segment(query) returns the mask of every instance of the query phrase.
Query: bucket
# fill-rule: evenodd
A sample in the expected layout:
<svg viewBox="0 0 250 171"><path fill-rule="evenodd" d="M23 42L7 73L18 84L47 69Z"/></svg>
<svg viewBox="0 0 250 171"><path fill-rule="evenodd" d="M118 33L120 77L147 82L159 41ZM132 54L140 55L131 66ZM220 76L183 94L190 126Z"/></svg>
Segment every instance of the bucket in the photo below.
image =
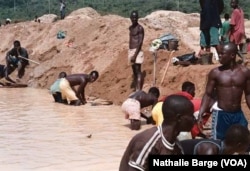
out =
<svg viewBox="0 0 250 171"><path fill-rule="evenodd" d="M213 53L205 53L200 55L201 59L201 64L204 65L208 65L213 64L212 61Z"/></svg>
<svg viewBox="0 0 250 171"><path fill-rule="evenodd" d="M174 39L170 39L172 40L168 40L168 49L169 51L176 50L177 50L179 45L178 44L178 40Z"/></svg>

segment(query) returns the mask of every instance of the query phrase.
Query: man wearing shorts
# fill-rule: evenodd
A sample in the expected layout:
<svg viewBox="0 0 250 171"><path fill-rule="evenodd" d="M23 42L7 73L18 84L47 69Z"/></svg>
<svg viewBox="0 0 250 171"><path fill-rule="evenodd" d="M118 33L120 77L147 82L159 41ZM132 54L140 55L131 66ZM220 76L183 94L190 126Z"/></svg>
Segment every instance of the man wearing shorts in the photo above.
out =
<svg viewBox="0 0 250 171"><path fill-rule="evenodd" d="M87 103L85 95L85 88L88 83L92 83L96 81L98 79L99 75L98 71L94 71L96 70L92 71L91 70L90 74L74 74L68 75L64 78L62 78L59 85L61 94L63 100L66 99L68 103L68 104L78 106L82 104L84 104L83 105ZM78 87L77 89L75 88Z"/></svg>
<svg viewBox="0 0 250 171"><path fill-rule="evenodd" d="M202 117L209 109L211 101L214 101L214 92L218 106L213 106L212 119L212 133L213 139L217 139L224 140L226 131L229 127L234 124L240 124L243 126L248 127L248 122L243 112L241 107L243 94L244 94L247 106L250 108L250 71L247 67L240 64L236 62L236 55L238 51L237 45L231 42L218 46L219 61L221 65L213 69L209 72L206 87L204 97L203 95L201 106L199 112L199 125L201 129L202 123Z"/></svg>
<svg viewBox="0 0 250 171"><path fill-rule="evenodd" d="M128 60L132 67L133 74L133 78L132 87L135 87L135 90L141 90L143 85L143 81L144 81L141 70L141 64L143 63L144 59L144 55L141 49L142 47L143 42L144 38L144 29L138 22L138 17L139 19L138 12L136 11L132 11L130 17L132 24L129 28L129 43Z"/></svg>
<svg viewBox="0 0 250 171"><path fill-rule="evenodd" d="M223 27L222 26L222 23L220 18L220 14L222 13L224 7L224 3L223 0L199 0L201 9L200 18L200 28L201 32L200 37L200 45L203 50L205 47L205 51L210 52L210 48L211 46L216 48L219 43L219 28Z"/></svg>
<svg viewBox="0 0 250 171"><path fill-rule="evenodd" d="M123 103L121 107L125 115L125 119L129 119L130 121L130 126L131 130L138 130L140 129L141 121L141 112L140 112L142 108L150 106L154 106L157 103L159 95L160 95L159 89L155 87L151 87L147 93L141 90L139 91L137 91L130 95Z"/></svg>

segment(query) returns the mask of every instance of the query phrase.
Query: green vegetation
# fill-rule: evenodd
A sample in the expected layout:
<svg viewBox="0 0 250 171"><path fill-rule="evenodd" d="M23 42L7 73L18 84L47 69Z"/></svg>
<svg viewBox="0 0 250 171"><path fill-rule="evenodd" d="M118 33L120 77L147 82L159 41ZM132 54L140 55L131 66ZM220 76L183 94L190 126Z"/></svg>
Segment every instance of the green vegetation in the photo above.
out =
<svg viewBox="0 0 250 171"><path fill-rule="evenodd" d="M156 10L167 10L180 11L186 13L198 13L200 9L199 5L198 0L66 0L66 13L68 14L73 11L77 9L86 7L90 7L94 9L98 12L103 15L108 14L114 14L119 15L127 18L132 10L138 10L141 17L145 16ZM38 17L48 13L59 15L60 1L58 0L0 0L0 20L4 20L9 17L13 21L17 21L32 20L37 15ZM240 0L240 5L243 9L245 13L246 19L250 14L250 5L249 0L246 1ZM230 0L224 0L225 6L224 12L231 13Z"/></svg>

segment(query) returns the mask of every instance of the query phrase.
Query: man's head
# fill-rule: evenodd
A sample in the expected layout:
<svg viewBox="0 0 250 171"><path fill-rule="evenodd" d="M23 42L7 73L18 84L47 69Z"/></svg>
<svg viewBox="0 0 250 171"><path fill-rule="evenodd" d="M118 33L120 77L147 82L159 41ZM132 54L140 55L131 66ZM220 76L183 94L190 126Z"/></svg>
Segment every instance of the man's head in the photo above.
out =
<svg viewBox="0 0 250 171"><path fill-rule="evenodd" d="M99 76L99 75L98 71L94 71L96 70L92 71L91 70L90 77L90 82L93 82L97 80Z"/></svg>
<svg viewBox="0 0 250 171"><path fill-rule="evenodd" d="M238 7L239 1L237 0L231 0L230 4L233 9L234 7L234 9Z"/></svg>
<svg viewBox="0 0 250 171"><path fill-rule="evenodd" d="M21 46L21 44L19 40L16 40L13 42L14 48L19 49Z"/></svg>
<svg viewBox="0 0 250 171"><path fill-rule="evenodd" d="M225 13L224 16L225 20L229 20L230 17L228 13Z"/></svg>
<svg viewBox="0 0 250 171"><path fill-rule="evenodd" d="M162 109L164 121L163 124L170 125L175 124L176 126L177 131L182 132L182 131L186 131L186 132L190 131L193 126L194 122L195 119L193 115L194 111L194 107L191 101L187 98L181 95L171 95L167 97L163 103Z"/></svg>
<svg viewBox="0 0 250 171"><path fill-rule="evenodd" d="M158 88L156 87L151 87L148 92L149 93L153 94L156 98L159 98L160 94L160 92Z"/></svg>
<svg viewBox="0 0 250 171"><path fill-rule="evenodd" d="M66 72L60 72L59 74L59 78L65 78L67 76Z"/></svg>
<svg viewBox="0 0 250 171"><path fill-rule="evenodd" d="M219 62L223 65L227 65L231 63L233 61L235 61L237 53L238 53L238 49L236 44L231 42L227 43L224 43L218 46L218 48Z"/></svg>
<svg viewBox="0 0 250 171"><path fill-rule="evenodd" d="M237 154L242 154L246 152L248 148L249 151L250 143L250 134L249 129L239 124L234 124L227 130L224 141L225 149L225 153L230 154L239 153Z"/></svg>
<svg viewBox="0 0 250 171"><path fill-rule="evenodd" d="M132 11L130 15L130 19L132 23L133 24L137 24L139 16L137 11Z"/></svg>
<svg viewBox="0 0 250 171"><path fill-rule="evenodd" d="M184 83L183 81L182 87L182 91L183 91L188 93L194 97L195 95L195 87L194 83L193 83L189 81L185 81Z"/></svg>

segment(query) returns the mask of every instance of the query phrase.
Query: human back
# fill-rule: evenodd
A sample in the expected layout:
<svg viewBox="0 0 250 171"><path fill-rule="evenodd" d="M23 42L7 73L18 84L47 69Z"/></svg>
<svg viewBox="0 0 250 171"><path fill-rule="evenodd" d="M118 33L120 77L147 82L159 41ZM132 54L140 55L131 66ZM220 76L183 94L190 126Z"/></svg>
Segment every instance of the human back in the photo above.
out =
<svg viewBox="0 0 250 171"><path fill-rule="evenodd" d="M67 75L66 78L70 83L71 86L80 85L84 80L85 82L85 78L86 79L88 75L86 74L69 74L71 75Z"/></svg>
<svg viewBox="0 0 250 171"><path fill-rule="evenodd" d="M158 100L158 98L160 94L159 89L155 87L151 87L148 92L147 94L145 91L140 90L135 92L129 96L129 98L133 98L139 101L140 103L140 107L142 108L150 106L156 104Z"/></svg>

